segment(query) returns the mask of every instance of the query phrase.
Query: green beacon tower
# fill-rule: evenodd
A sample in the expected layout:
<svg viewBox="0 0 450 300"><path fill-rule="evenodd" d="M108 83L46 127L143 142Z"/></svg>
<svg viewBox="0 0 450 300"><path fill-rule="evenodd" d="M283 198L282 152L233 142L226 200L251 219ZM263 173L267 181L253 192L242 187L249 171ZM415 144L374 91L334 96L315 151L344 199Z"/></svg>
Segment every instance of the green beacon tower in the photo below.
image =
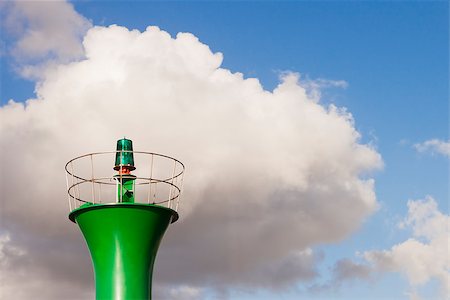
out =
<svg viewBox="0 0 450 300"><path fill-rule="evenodd" d="M126 300L137 299L151 299L151 287L153 268L159 245L168 226L178 220L178 210L185 166L177 159L157 153L133 151L133 145L131 140L124 138L117 141L117 150L110 152L100 152L83 155L69 161L65 166L67 183L69 207L69 219L80 227L91 255L95 279L96 299Z"/></svg>

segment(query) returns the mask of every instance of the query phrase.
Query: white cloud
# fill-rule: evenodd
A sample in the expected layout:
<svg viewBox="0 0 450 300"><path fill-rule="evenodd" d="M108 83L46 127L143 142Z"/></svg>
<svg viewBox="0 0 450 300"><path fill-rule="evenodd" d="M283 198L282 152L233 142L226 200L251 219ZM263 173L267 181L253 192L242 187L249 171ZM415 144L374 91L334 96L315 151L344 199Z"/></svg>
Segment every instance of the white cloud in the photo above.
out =
<svg viewBox="0 0 450 300"><path fill-rule="evenodd" d="M76 243L61 239L48 238L43 234L16 232L12 233L3 231L0 235L0 299L68 299L73 300L92 299L94 295L93 286L93 277L86 274L85 270L91 268L89 258L83 259L79 252L88 255L82 244L81 248L77 243L83 243L82 238Z"/></svg>
<svg viewBox="0 0 450 300"><path fill-rule="evenodd" d="M2 5L5 11L2 24L10 36L12 43L8 48L9 53L16 61L18 70L21 75L27 78L42 78L47 69L54 66L59 63L65 63L73 60L82 58L84 53L81 42L82 38L88 29L92 26L90 22L74 10L73 5L65 1L21 1L17 0L6 3Z"/></svg>
<svg viewBox="0 0 450 300"><path fill-rule="evenodd" d="M407 240L394 246L390 250L372 251L368 251L364 253L364 257L371 263L376 270L383 272L399 272L405 275L414 290L410 293L411 299L418 299L418 294L415 288L423 285L434 279L439 281L441 288L441 297L446 300L450 294L450 260L448 248L450 241L449 224L450 226L450 216L446 215L439 211L436 201L429 196L422 200L408 201L408 215L402 225L412 229L414 235Z"/></svg>
<svg viewBox="0 0 450 300"><path fill-rule="evenodd" d="M428 152L440 154L450 158L450 141L445 141L437 139L432 139L426 141L422 143L418 143L414 145L415 149L419 152L423 153L424 152Z"/></svg>
<svg viewBox="0 0 450 300"><path fill-rule="evenodd" d="M322 106L298 80L298 74L288 73L273 92L264 90L256 78L244 79L242 74L221 68L222 54L213 53L192 34L180 32L175 38L156 27L149 27L145 32L112 26L91 28L84 39L85 59L56 67L47 73L37 88L37 99L31 99L24 104L11 101L0 109L2 189L4 195L2 217L4 226L17 240L17 245L27 251L34 263L26 267L35 270L46 270L46 278L53 282L52 286L89 286L89 258L76 226L68 221L63 165L71 158L84 153L114 149L116 139L125 135L133 139L136 150L148 150L175 156L186 164L185 192L180 221L170 228L158 255L155 279L161 286L185 286L197 289L239 287L279 289L296 282L313 280L316 275L315 267L320 258L308 249L315 245L342 240L357 229L363 220L377 208L373 179L368 178L367 173L383 166L380 155L368 145L362 145L351 114L342 108ZM19 280L16 286L25 289ZM65 252L70 245L70 254Z"/></svg>
<svg viewBox="0 0 450 300"><path fill-rule="evenodd" d="M169 291L170 299L177 299L194 300L201 299L202 297L202 292L200 289L188 286L182 286L180 287L174 288Z"/></svg>
<svg viewBox="0 0 450 300"><path fill-rule="evenodd" d="M340 284L343 282L351 280L360 279L358 280L365 279L370 279L372 271L370 267L366 264L362 263L357 263L349 259L342 259L337 262L334 267L332 273L334 277L335 284Z"/></svg>
<svg viewBox="0 0 450 300"><path fill-rule="evenodd" d="M12 258L16 258L24 255L25 251L21 249L11 245L11 241L10 234L6 233L2 233L0 236L0 266L4 267L9 265L10 263L10 259Z"/></svg>

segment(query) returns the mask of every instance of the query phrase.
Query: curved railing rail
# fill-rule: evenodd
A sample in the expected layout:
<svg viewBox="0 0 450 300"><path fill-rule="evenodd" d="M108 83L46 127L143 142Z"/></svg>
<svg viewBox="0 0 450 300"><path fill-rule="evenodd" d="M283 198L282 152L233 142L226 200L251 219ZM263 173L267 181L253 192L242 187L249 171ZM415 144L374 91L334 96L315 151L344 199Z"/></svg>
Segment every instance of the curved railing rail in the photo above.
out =
<svg viewBox="0 0 450 300"><path fill-rule="evenodd" d="M65 165L67 189L69 206L70 211L88 203L92 204L111 203L122 202L121 196L118 198L117 189L122 179L131 178L130 175L121 175L122 173L113 170L116 153L132 152L133 153L136 170L132 171L134 202L139 203L155 204L178 210L182 189L185 166L177 159L161 154L149 152L122 150L124 151L99 152L82 155L71 160Z"/></svg>

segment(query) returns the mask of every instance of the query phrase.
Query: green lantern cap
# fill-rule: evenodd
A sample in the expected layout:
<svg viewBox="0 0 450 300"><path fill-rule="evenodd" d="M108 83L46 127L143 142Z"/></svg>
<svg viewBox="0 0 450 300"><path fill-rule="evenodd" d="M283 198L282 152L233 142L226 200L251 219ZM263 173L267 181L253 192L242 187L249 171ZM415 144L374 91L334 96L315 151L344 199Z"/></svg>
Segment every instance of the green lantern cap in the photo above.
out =
<svg viewBox="0 0 450 300"><path fill-rule="evenodd" d="M127 152L129 151L133 151L133 148L132 141L128 139L124 138L117 141L117 150L114 170L118 171L121 167L127 167L132 170L135 170L133 152Z"/></svg>

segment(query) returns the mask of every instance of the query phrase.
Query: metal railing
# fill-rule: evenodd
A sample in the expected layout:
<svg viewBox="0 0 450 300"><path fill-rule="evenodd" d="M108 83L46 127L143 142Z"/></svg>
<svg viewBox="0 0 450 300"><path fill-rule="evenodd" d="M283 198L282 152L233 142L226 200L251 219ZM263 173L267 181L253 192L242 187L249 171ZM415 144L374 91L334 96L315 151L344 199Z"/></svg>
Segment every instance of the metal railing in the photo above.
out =
<svg viewBox="0 0 450 300"><path fill-rule="evenodd" d="M119 203L122 202L122 193L117 193L123 179L134 179L132 194L133 192L134 203L141 203L161 205L178 211L183 183L185 167L179 160L165 155L150 152L132 151L124 151L101 152L86 154L75 158L71 160L65 165L67 189L69 206L70 211L80 207L81 205L88 204ZM131 176L113 170L116 153L120 153L120 155L125 152L133 152L136 169ZM119 171L123 171L121 165Z"/></svg>

